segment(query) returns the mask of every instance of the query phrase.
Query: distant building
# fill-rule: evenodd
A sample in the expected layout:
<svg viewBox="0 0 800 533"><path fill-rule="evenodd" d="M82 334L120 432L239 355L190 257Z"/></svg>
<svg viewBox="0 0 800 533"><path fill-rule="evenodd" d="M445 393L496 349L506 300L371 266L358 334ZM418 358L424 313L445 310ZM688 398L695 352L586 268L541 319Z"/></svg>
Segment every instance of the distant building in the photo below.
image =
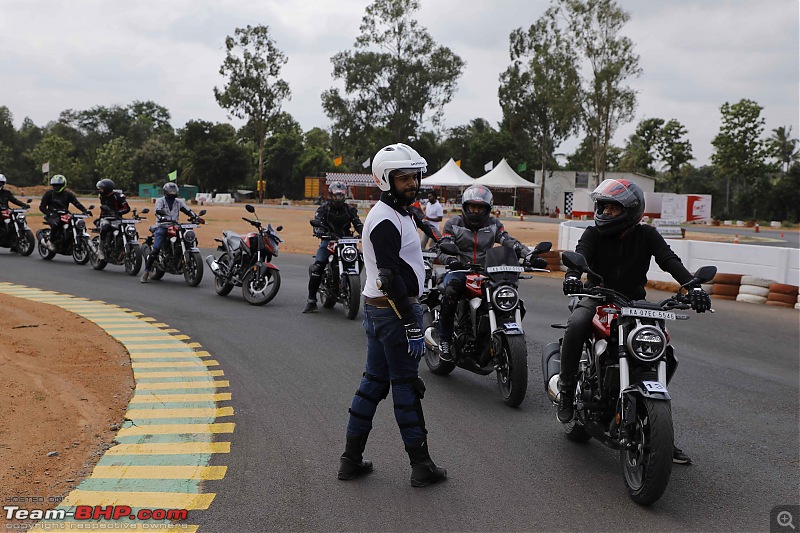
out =
<svg viewBox="0 0 800 533"><path fill-rule="evenodd" d="M582 172L559 170L547 171L547 177L544 183L545 210L554 213L557 206L561 215L568 217L579 218L583 216L589 218L593 216L593 203L589 194L599 185L599 177L592 172ZM661 208L661 199L654 192L656 178L642 174L623 172L605 172L605 179L625 179L633 182L640 186L645 193L646 212L645 216L655 218L660 216ZM542 171L535 171L535 183L540 186L536 191L534 205L538 211L540 199L542 179Z"/></svg>

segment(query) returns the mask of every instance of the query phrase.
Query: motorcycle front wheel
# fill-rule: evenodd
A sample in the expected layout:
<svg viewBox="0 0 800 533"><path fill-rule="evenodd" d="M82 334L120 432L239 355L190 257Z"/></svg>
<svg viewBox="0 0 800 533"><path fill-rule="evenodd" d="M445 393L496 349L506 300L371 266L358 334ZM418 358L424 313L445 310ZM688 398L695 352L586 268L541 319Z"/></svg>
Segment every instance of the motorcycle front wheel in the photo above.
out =
<svg viewBox="0 0 800 533"><path fill-rule="evenodd" d="M36 246L36 240L34 236L32 231L28 229L24 234L19 240L17 244L17 248L18 252L21 256L27 256L31 255Z"/></svg>
<svg viewBox="0 0 800 533"><path fill-rule="evenodd" d="M227 283L222 279L216 275L214 277L214 285L216 293L221 296L225 296L230 293L234 286L232 283ZM217 261L218 264L222 264L226 265L226 268L230 269L229 261L229 257L227 253L223 253L221 257Z"/></svg>
<svg viewBox="0 0 800 533"><path fill-rule="evenodd" d="M73 247L72 255L75 262L80 265L85 265L89 260L91 255L89 248L89 243L88 238L80 237Z"/></svg>
<svg viewBox="0 0 800 533"><path fill-rule="evenodd" d="M132 276L136 276L140 271L142 264L142 253L139 244L133 244L125 254L124 259L124 266L126 274Z"/></svg>
<svg viewBox="0 0 800 533"><path fill-rule="evenodd" d="M50 251L46 244L44 235L42 235L37 242L37 246L38 252L42 259L47 260L52 260L56 253L55 251Z"/></svg>
<svg viewBox="0 0 800 533"><path fill-rule="evenodd" d="M203 262L199 252L190 252L186 258L184 266L184 277L187 284L192 287L196 287L201 282L203 275Z"/></svg>
<svg viewBox="0 0 800 533"><path fill-rule="evenodd" d="M454 361L445 362L440 359L437 347L429 346L426 342L425 361L427 366L432 373L438 375L448 375L453 371L456 365ZM433 319L431 311L426 309L423 316L423 332L427 332L428 328L433 328L432 333L433 340L438 344L439 339L437 325L433 323Z"/></svg>
<svg viewBox="0 0 800 533"><path fill-rule="evenodd" d="M244 299L250 304L259 306L267 303L275 297L280 287L281 281L279 270L268 269L263 277L256 277L251 267L244 276L242 282L242 290Z"/></svg>
<svg viewBox="0 0 800 533"><path fill-rule="evenodd" d="M656 501L663 495L671 476L674 432L670 405L667 401L644 398L637 398L636 421L631 436L632 443L630 449L620 449L620 459L626 488L631 499L641 505L649 505Z"/></svg>
<svg viewBox="0 0 800 533"><path fill-rule="evenodd" d="M501 364L497 372L498 385L505 404L511 407L518 407L525 398L528 382L527 353L524 335L504 336L501 343L503 352L500 357Z"/></svg>
<svg viewBox="0 0 800 533"><path fill-rule="evenodd" d="M360 276L354 274L346 275L345 288L345 297L343 303L347 319L353 320L357 316L360 304L360 289L361 285L360 280Z"/></svg>
<svg viewBox="0 0 800 533"><path fill-rule="evenodd" d="M107 266L107 261L99 259L96 253L92 252L90 255L90 263L93 269L98 270L102 270ZM99 237L94 237L91 242L95 250L101 246L99 242Z"/></svg>

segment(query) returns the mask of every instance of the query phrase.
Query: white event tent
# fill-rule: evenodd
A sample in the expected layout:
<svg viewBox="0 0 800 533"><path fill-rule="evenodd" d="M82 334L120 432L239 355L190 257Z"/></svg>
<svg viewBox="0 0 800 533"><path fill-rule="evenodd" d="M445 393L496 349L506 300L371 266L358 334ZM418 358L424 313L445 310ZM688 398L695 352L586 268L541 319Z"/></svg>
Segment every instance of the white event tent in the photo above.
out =
<svg viewBox="0 0 800 533"><path fill-rule="evenodd" d="M465 188L473 184L476 180L464 172L455 162L452 157L439 171L421 180L421 186L426 187L454 187Z"/></svg>
<svg viewBox="0 0 800 533"><path fill-rule="evenodd" d="M514 190L514 209L516 209L516 188L540 188L540 185L526 180L517 174L508 164L504 157L499 164L486 174L479 178L474 180L474 183L483 185L489 188L502 188Z"/></svg>

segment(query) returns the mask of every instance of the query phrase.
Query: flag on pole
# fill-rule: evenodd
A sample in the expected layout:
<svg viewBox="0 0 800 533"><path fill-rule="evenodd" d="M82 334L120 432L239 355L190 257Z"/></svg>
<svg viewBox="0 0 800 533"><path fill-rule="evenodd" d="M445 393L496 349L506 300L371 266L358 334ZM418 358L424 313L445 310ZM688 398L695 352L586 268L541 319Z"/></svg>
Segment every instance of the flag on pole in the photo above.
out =
<svg viewBox="0 0 800 533"><path fill-rule="evenodd" d="M334 166L338 167L339 166L342 164L342 156L340 156L335 158L334 157L333 163L334 161Z"/></svg>
<svg viewBox="0 0 800 533"><path fill-rule="evenodd" d="M456 160L455 163L460 169L461 166L461 160Z"/></svg>
<svg viewBox="0 0 800 533"><path fill-rule="evenodd" d="M522 163L518 165L518 172L522 172L526 171L527 167L527 163Z"/></svg>
<svg viewBox="0 0 800 533"><path fill-rule="evenodd" d="M177 182L177 170L174 170L168 174L168 180L172 182Z"/></svg>
<svg viewBox="0 0 800 533"><path fill-rule="evenodd" d="M493 168L493 161L490 161L484 165L484 170L487 172L491 171Z"/></svg>
<svg viewBox="0 0 800 533"><path fill-rule="evenodd" d="M369 167L371 162L371 158L367 158L362 164L363 169L364 168L368 168Z"/></svg>
<svg viewBox="0 0 800 533"><path fill-rule="evenodd" d="M42 173L48 173L49 171L49 161L42 165Z"/></svg>

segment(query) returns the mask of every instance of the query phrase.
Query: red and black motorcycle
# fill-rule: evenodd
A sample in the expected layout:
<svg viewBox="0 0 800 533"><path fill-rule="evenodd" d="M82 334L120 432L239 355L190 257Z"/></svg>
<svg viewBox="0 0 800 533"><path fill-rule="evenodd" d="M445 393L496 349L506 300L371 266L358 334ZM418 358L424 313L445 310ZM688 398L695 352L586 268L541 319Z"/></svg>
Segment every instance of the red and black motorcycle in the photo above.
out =
<svg viewBox="0 0 800 533"><path fill-rule="evenodd" d="M87 214L70 213L66 210L58 210L53 214L59 216L59 228L56 234L51 234L51 229L49 225L45 228L38 230L36 235L38 244L38 251L43 260L51 260L56 254L71 255L77 264L84 265L90 260L91 249L90 236L86 229L85 219L92 215L90 210ZM53 243L55 250L51 250L47 243ZM90 205L88 210L94 209L94 205Z"/></svg>
<svg viewBox="0 0 800 533"><path fill-rule="evenodd" d="M480 375L488 375L496 371L498 385L504 402L511 407L518 407L525 398L528 382L528 373L526 339L522 324L526 310L518 291L519 279L524 271L549 271L521 265L514 250L501 246L487 250L485 264L467 264L466 295L459 301L455 315L452 349L454 361L442 361L439 356L438 326L441 304L439 296L443 290L441 277L437 288L426 291L423 301L425 305L424 322L426 349L425 362L433 374L446 375L452 372L456 366ZM458 249L453 243L441 243L440 248L444 253L458 255ZM550 251L552 243L542 242L533 251L536 255Z"/></svg>
<svg viewBox="0 0 800 533"><path fill-rule="evenodd" d="M681 293L683 288L690 290L712 279L716 273L716 266L705 266L697 270L693 278L674 295L660 302L634 301L611 289L603 287L603 278L590 270L584 257L576 252L563 252L562 261L568 267L588 274L591 287L573 297L594 299L597 306L591 336L585 343L579 365L573 420L563 425L567 439L580 443L595 438L608 447L619 450L623 476L630 498L638 504L648 505L659 499L665 491L671 474L673 447L673 426L670 397L667 386L678 365L666 326L666 320L684 320L690 317L673 311L691 308L687 296ZM551 401L557 404L561 341L548 344L542 355L544 385ZM554 328L567 328L560 324Z"/></svg>
<svg viewBox="0 0 800 533"><path fill-rule="evenodd" d="M0 210L0 247L10 248L12 252L16 252L23 256L30 256L36 246L36 240L26 221L27 218L25 212L28 208L8 208ZM28 198L27 203L31 203L32 199Z"/></svg>
<svg viewBox="0 0 800 533"><path fill-rule="evenodd" d="M192 287L196 287L201 282L203 275L203 263L198 246L198 239L194 229L206 222L201 217L207 212L203 209L187 223L181 223L169 220L161 221L156 225L150 227L151 234L145 240L145 245L142 249L142 258L145 262L153 249L155 230L158 226L166 228L166 235L158 255L153 265L153 270L150 274L150 279L159 280L167 273L178 275L183 275L187 284ZM167 215L166 210L157 210L156 214L163 217Z"/></svg>
<svg viewBox="0 0 800 533"><path fill-rule="evenodd" d="M280 270L270 262L278 255L279 244L284 241L276 233L282 230L282 226L273 227L269 223L265 228L256 215L256 221L242 217L242 219L255 227L256 231L241 235L230 230L223 230L223 239L214 239L220 243L217 250L224 252L217 260L213 255L206 256L206 261L215 277L214 282L217 295L224 296L230 293L234 286L241 286L244 300L253 305L264 305L273 299L277 294L281 285ZM248 203L246 210L250 213L255 213L255 208Z"/></svg>

